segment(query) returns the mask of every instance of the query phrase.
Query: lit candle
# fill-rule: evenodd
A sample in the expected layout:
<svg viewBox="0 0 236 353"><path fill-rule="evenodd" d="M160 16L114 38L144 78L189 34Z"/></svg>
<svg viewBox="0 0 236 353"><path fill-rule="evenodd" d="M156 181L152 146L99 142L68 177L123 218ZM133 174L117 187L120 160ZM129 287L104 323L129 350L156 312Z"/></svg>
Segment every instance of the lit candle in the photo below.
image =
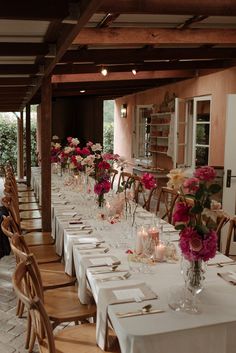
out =
<svg viewBox="0 0 236 353"><path fill-rule="evenodd" d="M159 241L159 231L157 227L153 226L149 228L148 230L148 234L157 244Z"/></svg>
<svg viewBox="0 0 236 353"><path fill-rule="evenodd" d="M136 241L136 252L137 254L141 254L143 250L143 238L148 237L148 233L144 227L142 226L140 230L137 232Z"/></svg>
<svg viewBox="0 0 236 353"><path fill-rule="evenodd" d="M155 251L155 259L160 262L164 261L166 249L166 246L162 243L160 243L156 246Z"/></svg>

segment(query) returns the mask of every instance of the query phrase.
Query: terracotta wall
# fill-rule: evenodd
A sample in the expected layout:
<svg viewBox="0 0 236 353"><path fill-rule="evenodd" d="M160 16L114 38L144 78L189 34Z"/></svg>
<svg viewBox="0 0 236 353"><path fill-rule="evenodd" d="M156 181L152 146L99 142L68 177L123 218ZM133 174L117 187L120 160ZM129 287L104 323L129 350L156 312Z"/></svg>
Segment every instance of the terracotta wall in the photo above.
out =
<svg viewBox="0 0 236 353"><path fill-rule="evenodd" d="M165 93L168 92L171 94L175 93L178 98L190 98L205 95L212 95L211 125L210 148L210 155L209 164L216 166L224 166L224 152L225 130L226 104L226 95L232 93L236 93L236 67L229 69L220 71L216 73L194 78L177 83L164 86L160 88L155 88L135 94L123 97L116 100L114 138L114 151L132 163L133 161L131 154L132 130L132 117L135 105L150 104L160 104L163 100ZM120 106L125 103L128 105L128 115L126 119L120 117Z"/></svg>

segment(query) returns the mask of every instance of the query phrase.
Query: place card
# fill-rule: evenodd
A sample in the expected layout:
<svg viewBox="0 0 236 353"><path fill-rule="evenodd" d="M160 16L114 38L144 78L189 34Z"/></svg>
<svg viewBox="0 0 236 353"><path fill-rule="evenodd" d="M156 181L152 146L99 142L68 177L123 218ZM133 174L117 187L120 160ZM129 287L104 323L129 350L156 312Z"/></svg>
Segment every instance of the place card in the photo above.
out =
<svg viewBox="0 0 236 353"><path fill-rule="evenodd" d="M144 294L141 290L140 288L136 288L130 289L131 288L127 289L113 290L113 294L114 294L117 300L126 300L134 298L140 298L140 299L144 298Z"/></svg>
<svg viewBox="0 0 236 353"><path fill-rule="evenodd" d="M79 243L84 244L88 244L92 243L91 244L99 242L99 239L98 239L94 237L85 237L83 238L79 238Z"/></svg>

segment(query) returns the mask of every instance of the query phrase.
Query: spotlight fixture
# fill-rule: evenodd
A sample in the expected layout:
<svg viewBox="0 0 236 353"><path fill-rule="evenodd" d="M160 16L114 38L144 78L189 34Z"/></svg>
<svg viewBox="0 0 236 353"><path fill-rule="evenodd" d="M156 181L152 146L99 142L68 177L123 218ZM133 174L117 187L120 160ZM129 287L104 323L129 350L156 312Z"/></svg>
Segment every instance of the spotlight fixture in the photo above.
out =
<svg viewBox="0 0 236 353"><path fill-rule="evenodd" d="M137 73L136 69L132 69L132 74L134 75L138 74Z"/></svg>
<svg viewBox="0 0 236 353"><path fill-rule="evenodd" d="M85 90L80 90L80 93L85 93Z"/></svg>
<svg viewBox="0 0 236 353"><path fill-rule="evenodd" d="M107 76L108 72L108 70L107 69L103 67L101 70L101 74L104 76Z"/></svg>

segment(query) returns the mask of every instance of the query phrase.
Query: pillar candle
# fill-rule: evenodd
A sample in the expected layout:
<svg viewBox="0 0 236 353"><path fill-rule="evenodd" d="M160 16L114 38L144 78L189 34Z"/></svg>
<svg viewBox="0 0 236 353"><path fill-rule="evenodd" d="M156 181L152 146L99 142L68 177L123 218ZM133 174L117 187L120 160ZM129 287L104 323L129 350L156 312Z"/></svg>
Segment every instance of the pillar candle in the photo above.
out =
<svg viewBox="0 0 236 353"><path fill-rule="evenodd" d="M166 246L162 243L160 243L156 246L155 251L155 256L156 260L161 262L164 261L166 249Z"/></svg>
<svg viewBox="0 0 236 353"><path fill-rule="evenodd" d="M141 229L137 231L136 242L136 252L137 254L141 254L143 249L143 238L148 237L148 234L145 228L143 226Z"/></svg>

